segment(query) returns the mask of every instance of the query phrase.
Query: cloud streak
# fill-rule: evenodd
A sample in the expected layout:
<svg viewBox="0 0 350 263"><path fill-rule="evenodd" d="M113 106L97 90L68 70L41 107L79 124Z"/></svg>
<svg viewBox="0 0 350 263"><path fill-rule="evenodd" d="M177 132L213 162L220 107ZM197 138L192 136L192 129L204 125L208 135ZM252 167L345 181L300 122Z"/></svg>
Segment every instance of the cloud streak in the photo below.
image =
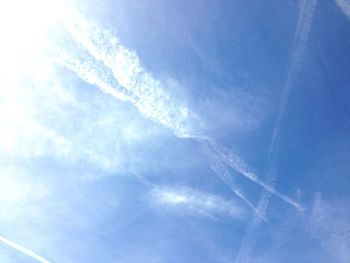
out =
<svg viewBox="0 0 350 263"><path fill-rule="evenodd" d="M317 240L324 249L334 258L334 262L349 262L350 258L350 225L349 220L350 212L348 200L343 200L340 202L328 202L322 198L321 194L317 193L315 197L312 205L310 213L305 219L305 225L313 238Z"/></svg>
<svg viewBox="0 0 350 263"><path fill-rule="evenodd" d="M341 8L343 12L348 18L350 21L350 2L346 0L335 0L336 4Z"/></svg>
<svg viewBox="0 0 350 263"><path fill-rule="evenodd" d="M0 242L12 248L25 255L34 259L39 262L44 263L50 263L50 261L42 257L31 250L21 246L20 245L9 240L2 236L0 236Z"/></svg>
<svg viewBox="0 0 350 263"><path fill-rule="evenodd" d="M208 217L212 219L217 219L218 216L226 216L235 219L241 219L244 214L242 209L232 200L227 200L219 196L210 194L195 190L191 188L187 187L177 187L173 188L165 187L156 187L151 190L151 195L153 199L157 203L171 208L181 208L192 214L200 215Z"/></svg>
<svg viewBox="0 0 350 263"><path fill-rule="evenodd" d="M167 91L162 83L141 67L138 57L135 53L127 49L120 44L118 39L106 30L102 30L95 25L87 21L76 12L71 11L63 16L63 23L72 36L74 40L87 50L96 60L102 62L105 66L111 70L114 77L122 87L126 89L136 98L132 102L144 116L160 124L173 130L178 137L194 137L196 134L193 123L195 119L191 118L188 108L184 105L177 103Z"/></svg>

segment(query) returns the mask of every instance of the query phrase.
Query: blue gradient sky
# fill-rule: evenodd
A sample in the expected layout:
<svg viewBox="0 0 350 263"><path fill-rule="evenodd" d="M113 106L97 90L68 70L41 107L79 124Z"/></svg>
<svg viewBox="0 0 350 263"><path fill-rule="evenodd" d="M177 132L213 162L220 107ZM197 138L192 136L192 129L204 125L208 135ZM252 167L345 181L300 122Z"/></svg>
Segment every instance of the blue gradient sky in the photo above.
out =
<svg viewBox="0 0 350 263"><path fill-rule="evenodd" d="M237 262L350 262L350 91L350 4L349 0L259 1L164 1L116 0L63 2L36 0L30 3L17 0L0 4L0 26L4 39L0 44L0 160L0 262Z"/></svg>

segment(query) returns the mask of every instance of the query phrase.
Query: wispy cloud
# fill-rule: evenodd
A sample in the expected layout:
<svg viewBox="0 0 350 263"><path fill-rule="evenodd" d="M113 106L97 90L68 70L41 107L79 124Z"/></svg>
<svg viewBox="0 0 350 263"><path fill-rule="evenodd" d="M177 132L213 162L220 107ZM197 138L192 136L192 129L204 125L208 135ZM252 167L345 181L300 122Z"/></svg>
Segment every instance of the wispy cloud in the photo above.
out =
<svg viewBox="0 0 350 263"><path fill-rule="evenodd" d="M178 137L192 137L196 135L193 116L190 116L190 112L186 106L175 101L171 94L166 91L166 87L159 81L141 67L139 60L136 54L121 45L118 39L106 30L102 30L95 25L86 21L79 13L72 11L63 16L63 21L67 29L71 34L75 41L81 45L98 61L100 61L111 70L113 75L120 85L126 89L137 99L132 101L133 103L143 115L164 126L173 130Z"/></svg>
<svg viewBox="0 0 350 263"><path fill-rule="evenodd" d="M335 1L340 8L341 8L343 12L348 18L349 20L350 18L350 1L346 0L335 0Z"/></svg>
<svg viewBox="0 0 350 263"><path fill-rule="evenodd" d="M219 196L198 191L194 189L187 187L156 187L151 190L151 195L153 200L158 204L169 208L180 209L185 209L188 213L198 215L205 216L214 219L218 217L227 217L235 219L241 219L244 215L244 210L239 206L232 200L227 200Z"/></svg>
<svg viewBox="0 0 350 263"><path fill-rule="evenodd" d="M317 194L314 199L310 213L306 218L305 226L311 234L334 259L334 262L341 262L345 263L350 261L350 224L349 220L350 216L349 202L347 200L335 202L329 202L323 199L321 195Z"/></svg>
<svg viewBox="0 0 350 263"><path fill-rule="evenodd" d="M0 236L0 242L1 242L23 254L34 259L35 260L42 263L50 263L50 261L37 254L33 251L27 248L23 247L18 244L14 242L9 240L2 236Z"/></svg>

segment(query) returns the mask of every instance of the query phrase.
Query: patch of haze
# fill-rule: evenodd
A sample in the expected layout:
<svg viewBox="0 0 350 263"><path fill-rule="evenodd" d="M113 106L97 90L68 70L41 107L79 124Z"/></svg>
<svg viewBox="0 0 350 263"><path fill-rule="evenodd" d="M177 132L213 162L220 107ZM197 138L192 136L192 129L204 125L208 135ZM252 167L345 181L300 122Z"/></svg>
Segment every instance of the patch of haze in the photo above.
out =
<svg viewBox="0 0 350 263"><path fill-rule="evenodd" d="M350 225L349 221L350 215L349 202L345 200L338 202L326 202L319 193L315 197L310 212L310 214L305 217L305 226L315 240L316 239L325 250L334 258L334 262L338 262L345 263L350 261Z"/></svg>

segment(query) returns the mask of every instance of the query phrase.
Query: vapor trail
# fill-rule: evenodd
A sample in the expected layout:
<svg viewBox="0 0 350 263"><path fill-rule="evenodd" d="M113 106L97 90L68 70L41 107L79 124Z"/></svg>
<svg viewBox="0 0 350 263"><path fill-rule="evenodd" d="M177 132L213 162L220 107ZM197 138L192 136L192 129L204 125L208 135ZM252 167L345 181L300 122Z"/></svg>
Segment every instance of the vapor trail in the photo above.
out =
<svg viewBox="0 0 350 263"><path fill-rule="evenodd" d="M274 188L260 180L248 167L244 162L244 161L237 156L230 150L224 147L219 145L213 141L210 141L211 146L216 153L219 158L227 165L231 167L250 180L260 186L267 191L272 194L279 198L285 202L299 209L300 205L290 198L276 191Z"/></svg>
<svg viewBox="0 0 350 263"><path fill-rule="evenodd" d="M282 118L284 114L289 94L295 79L300 70L304 54L306 50L309 35L312 23L314 12L317 4L317 0L305 0L300 3L298 19L296 30L293 43L293 51L290 65L287 77L283 88L274 129L270 146L267 167L267 185L273 185L276 177L275 171L277 136L279 134ZM249 262L251 252L254 246L254 237L262 222L259 217L254 217L246 232L240 249L235 260L235 263L242 263ZM268 208L272 193L266 190L262 192L259 202L257 210L263 215L265 215Z"/></svg>
<svg viewBox="0 0 350 263"><path fill-rule="evenodd" d="M229 173L223 164L218 160L212 160L211 163L211 167L212 169L219 177L232 191L236 196L240 199L260 218L264 221L267 222L266 218L262 215L261 215L259 210L255 208L253 204L248 200L240 190L236 187L231 175Z"/></svg>
<svg viewBox="0 0 350 263"><path fill-rule="evenodd" d="M247 178L281 199L295 207L300 206L296 202L278 192L263 182L254 175L243 161L227 149L202 136L197 127L197 119L193 118L188 108L178 103L167 93L164 85L141 67L139 60L136 54L122 46L117 38L107 31L102 30L95 25L87 21L80 15L73 11L63 16L63 23L77 44L81 45L94 59L101 68L111 72L116 83L106 81L106 73L102 70L95 70L95 62L82 62L67 55L63 56L64 64L82 78L91 84L97 85L101 90L123 100L129 100L137 107L141 114L157 123L169 128L179 137L188 137L196 140L203 146L209 148L220 162L212 167L214 171L222 178L226 178L223 182L227 182L231 176L226 172L222 173L223 163L231 167ZM255 211L253 205L236 189L232 189L233 183L229 183L232 191ZM121 92L115 93L118 92L112 87L116 85ZM122 91L120 87L124 87Z"/></svg>
<svg viewBox="0 0 350 263"><path fill-rule="evenodd" d="M261 227L262 221L261 217L255 216L252 220L251 224L248 228L241 244L241 247L236 257L235 262L236 263L242 263L249 262L250 258L250 255L254 247L255 241L253 237L256 235L256 231ZM258 203L257 210L260 214L261 212L263 216L265 215L268 208L269 202L271 197L271 193L264 191L262 194L260 199ZM266 182L270 185L274 185L273 181ZM271 176L270 180L274 180L273 176L272 178Z"/></svg>
<svg viewBox="0 0 350 263"><path fill-rule="evenodd" d="M343 12L348 18L349 20L350 18L350 2L346 0L335 0L335 1L340 8L341 8Z"/></svg>
<svg viewBox="0 0 350 263"><path fill-rule="evenodd" d="M292 47L292 55L288 73L282 92L277 112L277 116L276 119L269 151L270 154L275 150L276 138L279 132L281 124L282 118L284 114L290 92L293 86L295 79L301 68L302 63L306 49L312 22L314 11L318 0L305 0L301 2L299 9L299 14L296 31Z"/></svg>
<svg viewBox="0 0 350 263"><path fill-rule="evenodd" d="M40 256L31 250L23 247L9 240L4 237L0 236L0 242L1 242L23 254L32 258L38 261L39 262L46 263L50 263L50 261Z"/></svg>
<svg viewBox="0 0 350 263"><path fill-rule="evenodd" d="M106 30L102 30L95 25L87 21L80 15L73 10L64 15L62 19L65 26L75 41L88 51L97 61L101 61L106 67L110 69L114 77L118 83L140 99L134 104L142 114L153 121L173 130L178 137L191 137L195 136L195 132L194 125L190 124L189 121L193 122L197 121L192 118L187 107L175 102L175 99L167 92L164 85L141 67L138 57L135 53L122 46L117 38Z"/></svg>
<svg viewBox="0 0 350 263"><path fill-rule="evenodd" d="M82 59L77 58L62 49L55 57L56 62L57 62L73 72L77 75L83 80L89 84L97 86L101 91L114 97L122 101L128 101L135 102L136 98L134 97L116 83L113 78L106 73L106 69L100 68L98 64L94 61L86 57Z"/></svg>

